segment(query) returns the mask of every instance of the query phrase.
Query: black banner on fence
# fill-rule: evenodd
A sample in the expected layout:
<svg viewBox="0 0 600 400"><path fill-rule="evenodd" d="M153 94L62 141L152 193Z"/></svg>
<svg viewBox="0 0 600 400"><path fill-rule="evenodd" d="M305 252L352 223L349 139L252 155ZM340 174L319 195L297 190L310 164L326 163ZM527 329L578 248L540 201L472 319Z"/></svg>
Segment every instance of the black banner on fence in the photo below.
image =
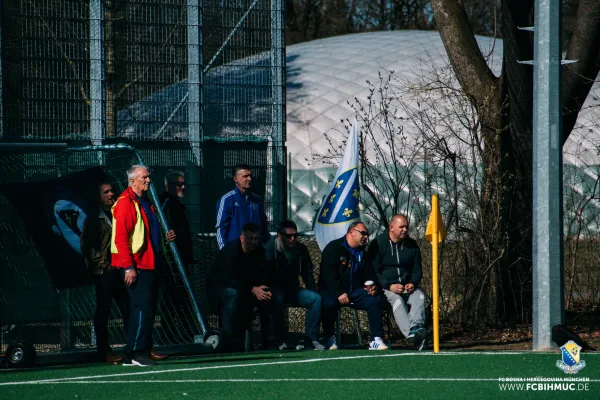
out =
<svg viewBox="0 0 600 400"><path fill-rule="evenodd" d="M80 237L84 221L90 209L88 194L93 193L93 188L100 182L108 180L108 176L102 167L96 167L55 179L49 180L44 182L5 184L0 185L0 190L8 198L16 212L23 221L28 234L32 237L56 288L60 289L77 287L91 283L91 273L86 266L80 247Z"/></svg>

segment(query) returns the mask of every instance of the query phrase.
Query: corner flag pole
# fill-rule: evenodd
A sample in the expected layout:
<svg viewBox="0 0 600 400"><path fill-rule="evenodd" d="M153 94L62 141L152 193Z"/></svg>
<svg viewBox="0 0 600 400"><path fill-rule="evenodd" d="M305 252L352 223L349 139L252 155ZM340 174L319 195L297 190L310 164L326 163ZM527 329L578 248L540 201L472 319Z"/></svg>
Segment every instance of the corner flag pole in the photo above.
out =
<svg viewBox="0 0 600 400"><path fill-rule="evenodd" d="M432 195L432 208L427 227L425 236L427 240L431 242L432 246L432 277L433 319L434 354L439 352L439 288L438 265L438 244L444 240L446 233L442 218L437 195Z"/></svg>

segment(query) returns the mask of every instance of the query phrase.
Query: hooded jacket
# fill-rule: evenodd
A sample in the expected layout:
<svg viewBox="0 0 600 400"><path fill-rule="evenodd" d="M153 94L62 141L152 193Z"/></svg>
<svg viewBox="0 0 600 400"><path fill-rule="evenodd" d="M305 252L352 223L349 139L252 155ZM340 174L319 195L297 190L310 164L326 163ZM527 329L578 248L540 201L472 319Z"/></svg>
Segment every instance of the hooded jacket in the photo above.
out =
<svg viewBox="0 0 600 400"><path fill-rule="evenodd" d="M417 243L414 239L407 237L398 243L392 242L387 231L377 237L371 244L368 251L368 257L372 263L380 285L385 289L389 290L391 285L399 283L403 285L411 283L418 289L422 277L421 254Z"/></svg>
<svg viewBox="0 0 600 400"><path fill-rule="evenodd" d="M111 259L112 266L119 268L128 268L133 266L139 269L147 269L151 270L155 269L155 254L152 246L148 219L141 204L136 195L129 186L119 197L112 208L113 218L111 247L112 261ZM151 207L154 213L154 206Z"/></svg>
<svg viewBox="0 0 600 400"><path fill-rule="evenodd" d="M273 271L274 275L273 285L286 290L295 289L300 287L299 277L301 277L307 289L316 291L316 287L313 273L314 267L307 247L301 243L296 242L295 250L291 259L289 262L284 252L279 238L275 235L265 246L265 256L267 261L270 265L270 269Z"/></svg>
<svg viewBox="0 0 600 400"><path fill-rule="evenodd" d="M333 292L338 296L345 293L349 295L352 291L362 287L365 281L370 280L376 281L376 276L369 258L364 254L360 263L353 268L354 257L344 245L345 240L345 236L332 241L323 250L320 268L319 289L320 292Z"/></svg>

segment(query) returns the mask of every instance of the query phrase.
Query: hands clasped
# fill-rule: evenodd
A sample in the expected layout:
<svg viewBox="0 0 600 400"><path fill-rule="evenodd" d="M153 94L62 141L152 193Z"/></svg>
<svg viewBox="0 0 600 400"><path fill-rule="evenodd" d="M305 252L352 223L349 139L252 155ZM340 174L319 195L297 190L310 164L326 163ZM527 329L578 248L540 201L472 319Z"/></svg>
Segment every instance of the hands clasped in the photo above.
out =
<svg viewBox="0 0 600 400"><path fill-rule="evenodd" d="M252 294L260 301L265 301L267 302L271 300L272 294L269 287L264 285L260 286L256 286L252 288Z"/></svg>

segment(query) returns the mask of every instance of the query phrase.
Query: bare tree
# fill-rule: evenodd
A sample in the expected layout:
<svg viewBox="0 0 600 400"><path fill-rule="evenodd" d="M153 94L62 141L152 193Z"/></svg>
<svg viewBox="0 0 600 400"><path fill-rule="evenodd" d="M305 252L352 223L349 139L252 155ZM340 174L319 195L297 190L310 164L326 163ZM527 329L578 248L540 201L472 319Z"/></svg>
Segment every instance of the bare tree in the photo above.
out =
<svg viewBox="0 0 600 400"><path fill-rule="evenodd" d="M517 28L533 25L533 0L516 1L500 0L500 18L504 49L503 70L499 77L493 74L477 44L462 1L452 0L432 0L431 3L445 47L459 83L480 115L485 149L483 160L485 166L484 185L480 200L485 204L501 204L501 229L493 245L503 250L500 265L488 276L496 291L490 293L491 308L485 318L492 323L512 323L529 321L531 316L531 263L532 241L531 233L532 215L532 102L533 72L530 66L519 64L519 60L533 59L533 35ZM583 103L600 68L600 4L599 0L581 0L578 7L577 23L567 46L567 58L580 60L564 70L562 92L564 101L563 142L567 139Z"/></svg>

